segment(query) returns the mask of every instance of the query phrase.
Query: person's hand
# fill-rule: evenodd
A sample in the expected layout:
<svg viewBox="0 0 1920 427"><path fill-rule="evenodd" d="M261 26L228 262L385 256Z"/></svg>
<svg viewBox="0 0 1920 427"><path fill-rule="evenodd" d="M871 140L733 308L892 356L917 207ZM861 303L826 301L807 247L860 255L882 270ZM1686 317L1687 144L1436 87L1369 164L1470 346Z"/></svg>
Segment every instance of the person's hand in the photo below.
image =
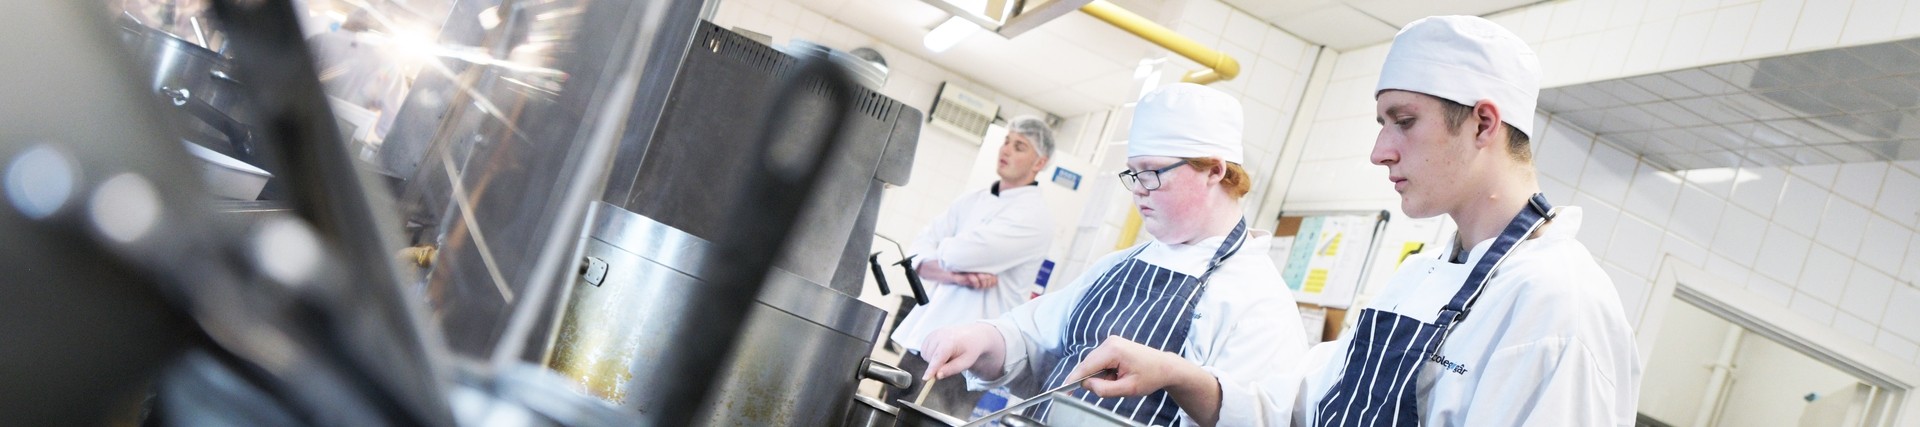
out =
<svg viewBox="0 0 1920 427"><path fill-rule="evenodd" d="M922 379L944 379L971 369L983 378L990 380L998 378L1003 367L1005 343L998 330L988 323L973 322L940 329L929 334L923 343L920 356L929 363L927 369L922 375Z"/></svg>
<svg viewBox="0 0 1920 427"><path fill-rule="evenodd" d="M1068 374L1066 378L1079 378L1106 369L1112 369L1116 372L1110 378L1094 377L1085 381L1082 387L1104 398L1143 396L1169 387L1193 382L1197 378L1186 378L1195 371L1204 376L1204 380L1212 380L1211 376L1179 355L1136 343L1118 336L1110 336Z"/></svg>
<svg viewBox="0 0 1920 427"><path fill-rule="evenodd" d="M964 285L974 289L989 289L997 285L998 281L997 275L989 273L957 273L961 277Z"/></svg>

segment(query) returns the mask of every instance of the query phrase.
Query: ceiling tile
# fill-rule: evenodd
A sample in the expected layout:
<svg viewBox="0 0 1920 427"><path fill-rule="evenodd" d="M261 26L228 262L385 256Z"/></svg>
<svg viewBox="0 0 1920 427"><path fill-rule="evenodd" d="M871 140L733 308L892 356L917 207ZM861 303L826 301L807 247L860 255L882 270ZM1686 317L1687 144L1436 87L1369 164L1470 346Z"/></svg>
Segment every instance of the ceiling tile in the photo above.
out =
<svg viewBox="0 0 1920 427"><path fill-rule="evenodd" d="M1726 96L1718 99L1730 108L1750 118L1764 120L1796 117L1795 113L1789 111L1775 103L1752 93L1740 93Z"/></svg>
<svg viewBox="0 0 1920 427"><path fill-rule="evenodd" d="M1810 67L1801 60L1792 59L1796 56L1790 56L1761 59L1755 63L1757 73L1753 79L1750 89L1773 89L1790 87L1798 85L1831 81L1831 77L1821 73L1818 69Z"/></svg>
<svg viewBox="0 0 1920 427"><path fill-rule="evenodd" d="M1654 164L1680 169L1750 165L1804 165L1920 158L1920 38L1895 42L1809 52L1543 90L1540 105L1561 119L1593 129L1610 144L1638 152ZM1648 93L1665 100L1648 101Z"/></svg>
<svg viewBox="0 0 1920 427"><path fill-rule="evenodd" d="M1661 74L1645 75L1626 79L1629 82L1666 99L1682 99L1702 96L1699 92Z"/></svg>
<svg viewBox="0 0 1920 427"><path fill-rule="evenodd" d="M1804 119L1766 121L1765 124L1784 133L1795 140L1805 144L1816 144L1846 142L1846 140L1827 130Z"/></svg>
<svg viewBox="0 0 1920 427"><path fill-rule="evenodd" d="M1852 144L1835 144L1831 145L1824 145L1814 146L1824 153L1842 162L1862 162L1883 161L1885 159L1858 145Z"/></svg>
<svg viewBox="0 0 1920 427"><path fill-rule="evenodd" d="M1901 79L1893 77L1883 77L1858 81L1851 83L1856 87L1878 100L1898 108L1912 108L1920 105L1920 89L1907 84ZM1914 58L1920 58L1920 55L1915 55ZM1914 70L1920 71L1919 67ZM1915 66L1920 67L1920 63Z"/></svg>
<svg viewBox="0 0 1920 427"><path fill-rule="evenodd" d="M1903 116L1892 130L1892 135L1897 138L1902 139L1911 139L1920 138L1920 112L1910 111L1903 111Z"/></svg>
<svg viewBox="0 0 1920 427"><path fill-rule="evenodd" d="M1659 95L1623 80L1608 80L1592 84L1598 89L1615 97L1628 104L1639 104L1659 101L1664 99Z"/></svg>
<svg viewBox="0 0 1920 427"><path fill-rule="evenodd" d="M1814 124L1818 125L1835 134L1845 141L1864 141L1896 139L1895 132L1908 115L1905 111L1892 110L1865 114L1820 117L1809 120Z"/></svg>
<svg viewBox="0 0 1920 427"><path fill-rule="evenodd" d="M1249 13L1263 20L1276 25L1287 18L1316 9L1340 3L1336 0L1224 0L1225 2Z"/></svg>
<svg viewBox="0 0 1920 427"><path fill-rule="evenodd" d="M1688 111L1676 103L1663 101L1654 103L1637 105L1642 109L1657 117L1675 125L1684 127L1706 125L1712 123L1698 115Z"/></svg>
<svg viewBox="0 0 1920 427"><path fill-rule="evenodd" d="M1348 0L1354 7L1395 26L1401 26L1423 17L1439 15L1468 15L1481 16L1529 4L1541 2L1537 0L1454 0L1446 1L1392 0Z"/></svg>
<svg viewBox="0 0 1920 427"><path fill-rule="evenodd" d="M1676 149L1698 152L1739 148L1744 142L1744 135L1733 129L1715 125L1684 128L1688 137L1672 137L1678 141L1684 141L1684 144L1676 144ZM1683 129L1676 129L1672 132L1680 131Z"/></svg>
<svg viewBox="0 0 1920 427"><path fill-rule="evenodd" d="M1584 108L1608 108L1627 105L1627 102L1611 95L1597 87L1589 85L1578 85L1565 88L1562 92L1562 97L1571 97L1570 101L1575 101Z"/></svg>
<svg viewBox="0 0 1920 427"><path fill-rule="evenodd" d="M1540 92L1537 102L1538 108L1547 112L1554 113L1563 113L1576 109L1565 101L1561 89L1545 89Z"/></svg>
<svg viewBox="0 0 1920 427"><path fill-rule="evenodd" d="M1818 97L1797 89L1786 89L1759 93L1760 97L1785 108L1797 116L1818 116L1836 114L1842 111L1827 104Z"/></svg>
<svg viewBox="0 0 1920 427"><path fill-rule="evenodd" d="M1835 82L1826 84L1811 86L1800 90L1845 113L1852 114L1892 110L1894 106L1875 97L1864 90L1848 82Z"/></svg>
<svg viewBox="0 0 1920 427"><path fill-rule="evenodd" d="M1764 166L1782 166L1841 163L1838 159L1825 153L1818 149L1811 146L1796 146L1761 150L1756 151L1764 156L1774 156L1785 161L1774 163L1759 163ZM1757 157L1749 154L1748 159L1758 161Z"/></svg>
<svg viewBox="0 0 1920 427"><path fill-rule="evenodd" d="M1164 52L1165 50L1132 34L1083 13L1068 13L1033 30L1037 32L1045 32L1053 36L1058 40L1068 42L1093 52L1114 63L1132 67L1150 52Z"/></svg>
<svg viewBox="0 0 1920 427"><path fill-rule="evenodd" d="M1702 119L1714 123L1728 123L1752 120L1751 118L1743 114L1723 101L1724 97L1717 97L1713 98L1693 98L1676 101L1674 103L1690 112L1699 115Z"/></svg>
<svg viewBox="0 0 1920 427"><path fill-rule="evenodd" d="M1606 133L1669 128L1673 126L1662 121L1655 116L1641 109L1629 106L1606 109L1606 119L1593 131Z"/></svg>
<svg viewBox="0 0 1920 427"><path fill-rule="evenodd" d="M1856 145L1877 155L1897 161L1920 160L1920 139L1912 140L1888 141L1881 142L1861 143Z"/></svg>
<svg viewBox="0 0 1920 427"><path fill-rule="evenodd" d="M1733 85L1701 69L1688 69L1665 73L1666 77L1685 86L1694 91L1708 96L1728 94L1741 90Z"/></svg>
<svg viewBox="0 0 1920 427"><path fill-rule="evenodd" d="M1326 45L1338 51L1345 51L1389 41L1399 29L1343 4L1337 4L1318 8L1281 21L1279 26L1307 40Z"/></svg>
<svg viewBox="0 0 1920 427"><path fill-rule="evenodd" d="M1606 120L1606 110L1592 109L1584 109L1562 114L1557 117L1562 117L1571 122L1577 127L1583 129L1594 130Z"/></svg>
<svg viewBox="0 0 1920 427"><path fill-rule="evenodd" d="M1852 47L1845 50L1855 58L1872 67L1883 74L1888 75L1910 73L1920 70L1920 56L1897 42L1888 42Z"/></svg>
<svg viewBox="0 0 1920 427"><path fill-rule="evenodd" d="M1791 56L1794 60L1799 61L1807 66L1818 70L1823 74L1838 80L1856 80L1884 76L1885 73L1841 49L1826 49Z"/></svg>

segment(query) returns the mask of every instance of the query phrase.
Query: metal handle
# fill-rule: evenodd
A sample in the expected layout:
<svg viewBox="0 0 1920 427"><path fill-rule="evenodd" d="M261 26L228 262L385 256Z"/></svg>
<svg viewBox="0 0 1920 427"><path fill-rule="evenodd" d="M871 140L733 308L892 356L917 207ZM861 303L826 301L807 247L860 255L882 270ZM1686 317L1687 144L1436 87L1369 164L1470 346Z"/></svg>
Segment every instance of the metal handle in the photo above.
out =
<svg viewBox="0 0 1920 427"><path fill-rule="evenodd" d="M200 99L193 97L191 92L185 88L161 87L158 92L173 105L181 108L192 116L217 130L226 137L230 145L229 150L217 150L248 163L258 165L252 142L252 134L246 125Z"/></svg>
<svg viewBox="0 0 1920 427"><path fill-rule="evenodd" d="M879 262L878 257L882 252L875 252L869 256L869 263L870 269L876 281L876 283L882 295L887 295L891 294L890 287L885 277L883 268Z"/></svg>
<svg viewBox="0 0 1920 427"><path fill-rule="evenodd" d="M911 373L890 365L870 359L865 359L862 364L862 377L880 381L894 388L905 389L912 385L913 377Z"/></svg>
<svg viewBox="0 0 1920 427"><path fill-rule="evenodd" d="M914 293L917 305L926 306L930 301L921 279L913 267L911 262L914 256L910 255L895 264L901 266L905 272L908 282Z"/></svg>

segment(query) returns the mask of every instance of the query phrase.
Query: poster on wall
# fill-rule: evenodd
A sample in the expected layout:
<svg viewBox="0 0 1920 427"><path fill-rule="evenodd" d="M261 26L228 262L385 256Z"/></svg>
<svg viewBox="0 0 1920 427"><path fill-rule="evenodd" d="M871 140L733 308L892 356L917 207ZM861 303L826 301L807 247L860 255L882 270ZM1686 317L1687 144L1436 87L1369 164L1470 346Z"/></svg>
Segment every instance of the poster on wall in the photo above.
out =
<svg viewBox="0 0 1920 427"><path fill-rule="evenodd" d="M1322 214L1291 216L1283 216L1276 237L1293 230L1291 246L1285 252L1275 251L1275 261L1282 266L1282 276L1298 302L1318 305L1329 308L1346 308L1351 305L1354 295L1366 273L1378 232L1385 224L1386 214L1375 213Z"/></svg>

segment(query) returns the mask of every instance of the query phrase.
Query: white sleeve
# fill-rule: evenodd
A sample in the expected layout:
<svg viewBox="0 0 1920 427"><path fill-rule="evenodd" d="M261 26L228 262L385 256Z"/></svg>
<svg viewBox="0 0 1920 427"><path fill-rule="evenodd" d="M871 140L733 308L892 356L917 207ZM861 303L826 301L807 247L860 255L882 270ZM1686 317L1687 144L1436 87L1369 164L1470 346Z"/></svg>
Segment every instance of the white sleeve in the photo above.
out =
<svg viewBox="0 0 1920 427"><path fill-rule="evenodd" d="M942 241L954 234L958 223L957 212L961 210L962 204L971 199L964 197L952 206L926 226L906 250L915 257L911 263L911 267L917 269L922 263L936 255Z"/></svg>
<svg viewBox="0 0 1920 427"><path fill-rule="evenodd" d="M1474 396L1464 408L1461 425L1561 426L1576 425L1588 426L1633 425L1633 419L1616 419L1615 384L1583 343L1571 337L1556 337L1496 351L1488 364L1503 367L1501 375L1486 375L1475 387Z"/></svg>
<svg viewBox="0 0 1920 427"><path fill-rule="evenodd" d="M937 249L925 256L937 260L949 271L999 273L1044 256L1050 245L1053 229L1044 205L1011 206L996 213L993 218L958 230L939 241Z"/></svg>
<svg viewBox="0 0 1920 427"><path fill-rule="evenodd" d="M965 373L970 390L982 390L1005 385L1022 376L1031 374L1046 375L1050 366L1038 366L1050 359L1049 354L1057 354L1063 343L1065 325L1073 309L1100 275L1114 266L1123 258L1124 252L1116 252L1097 261L1065 287L1050 291L1013 309L997 318L983 321L995 327L1005 341L1005 356L1000 377L992 381L981 380L970 371Z"/></svg>
<svg viewBox="0 0 1920 427"><path fill-rule="evenodd" d="M1345 345L1345 340L1316 344L1295 360L1268 366L1273 373L1257 378L1228 374L1213 368L1206 369L1215 375L1221 387L1221 404L1217 425L1222 427L1241 426L1274 426L1307 425L1308 406L1318 403L1319 394L1308 391L1311 380L1323 375L1322 371Z"/></svg>
<svg viewBox="0 0 1920 427"><path fill-rule="evenodd" d="M1193 360L1214 376L1221 386L1221 425L1285 425L1293 390L1298 387L1279 387L1270 380L1287 374L1286 369L1303 364L1308 350L1297 309L1291 298L1262 298L1258 302L1235 308L1235 316L1223 325L1228 330L1215 342L1207 360ZM1229 421L1229 411L1239 412Z"/></svg>

